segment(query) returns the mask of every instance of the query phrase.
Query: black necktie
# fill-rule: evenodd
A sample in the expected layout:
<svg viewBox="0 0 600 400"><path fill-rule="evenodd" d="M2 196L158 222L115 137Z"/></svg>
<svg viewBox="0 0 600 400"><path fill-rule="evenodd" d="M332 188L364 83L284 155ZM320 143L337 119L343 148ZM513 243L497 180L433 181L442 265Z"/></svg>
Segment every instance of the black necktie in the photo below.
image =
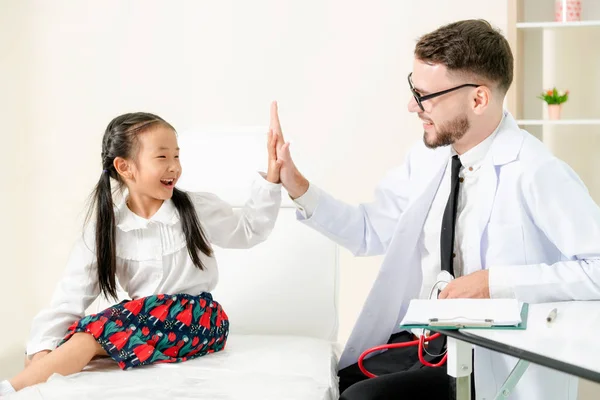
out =
<svg viewBox="0 0 600 400"><path fill-rule="evenodd" d="M453 261L454 255L455 230L457 207L457 203L459 188L459 172L462 165L457 155L452 156L451 177L451 190L443 216L440 241L441 257L441 269L447 271L454 277Z"/></svg>

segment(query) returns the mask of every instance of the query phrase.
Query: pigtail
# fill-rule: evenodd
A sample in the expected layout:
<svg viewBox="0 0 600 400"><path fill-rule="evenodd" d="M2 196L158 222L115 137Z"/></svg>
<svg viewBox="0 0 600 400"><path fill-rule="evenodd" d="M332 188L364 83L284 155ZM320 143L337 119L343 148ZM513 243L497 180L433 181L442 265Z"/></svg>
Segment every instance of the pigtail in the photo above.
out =
<svg viewBox="0 0 600 400"><path fill-rule="evenodd" d="M188 252L195 266L201 270L205 270L200 258L199 251L209 257L213 255L212 249L206 238L197 216L195 208L188 194L174 187L172 198L173 203L178 212L186 240Z"/></svg>
<svg viewBox="0 0 600 400"><path fill-rule="evenodd" d="M113 200L111 188L110 174L109 170L104 170L92 194L92 205L90 213L95 209L95 249L97 261L98 283L101 292L108 300L109 296L116 300L117 299L116 284L116 260L115 239L116 225Z"/></svg>

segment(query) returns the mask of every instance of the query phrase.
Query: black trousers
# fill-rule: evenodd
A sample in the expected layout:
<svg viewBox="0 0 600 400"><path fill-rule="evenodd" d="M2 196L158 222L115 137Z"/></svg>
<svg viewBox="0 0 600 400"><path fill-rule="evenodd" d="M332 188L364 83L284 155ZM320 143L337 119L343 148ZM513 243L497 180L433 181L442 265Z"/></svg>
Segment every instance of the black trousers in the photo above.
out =
<svg viewBox="0 0 600 400"><path fill-rule="evenodd" d="M405 348L391 349L371 357L364 361L365 368L379 377L369 379L358 369L358 364L354 364L339 371L339 386L341 395L340 400L366 400L437 399L446 400L450 398L451 394L450 380L447 374L446 366L438 367L426 367L420 363L416 346ZM430 354L440 354L443 350L446 338L442 336L430 343L427 349ZM414 340L409 332L401 332L391 336L388 343L399 343ZM443 356L435 357L425 356L426 360L432 363L438 363Z"/></svg>

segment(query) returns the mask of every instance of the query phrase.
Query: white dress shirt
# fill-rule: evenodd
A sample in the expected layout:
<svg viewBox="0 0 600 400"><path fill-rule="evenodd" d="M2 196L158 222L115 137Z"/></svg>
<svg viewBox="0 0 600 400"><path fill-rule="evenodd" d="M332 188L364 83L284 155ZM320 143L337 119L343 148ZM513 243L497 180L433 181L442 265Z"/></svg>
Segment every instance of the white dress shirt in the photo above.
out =
<svg viewBox="0 0 600 400"><path fill-rule="evenodd" d="M118 283L132 300L156 294L169 294L184 293L194 295L214 290L218 280L217 259L199 254L205 270L200 270L194 265L189 255L179 216L172 200L167 200L151 218L145 219L130 211L125 200L116 209L115 217L117 222L116 245ZM49 307L40 312L34 319L26 352L30 355L43 350L53 350L64 336L69 326L74 322L83 317L86 310L99 294L93 225L91 224L74 246L63 277L55 291ZM235 210L230 205L211 193L188 193L194 205L204 232L210 244L223 248L249 248L264 241L273 229L281 203L281 184L272 184L259 176L252 185L250 198L243 208Z"/></svg>
<svg viewBox="0 0 600 400"><path fill-rule="evenodd" d="M459 188L455 231L453 267L455 278L477 271L474 269L465 271L463 255L468 251L465 238L471 234L470 230L476 227L477 216L473 215L477 198L477 185L479 178L479 170L496 134L494 131L490 136L473 148L459 156L462 166L459 172ZM451 158L448 163L443 177L426 219L420 239L420 245L422 257L423 283L419 298L427 299L441 269L441 254L440 243L442 219L451 189ZM455 155L458 154L452 149L450 154Z"/></svg>
<svg viewBox="0 0 600 400"><path fill-rule="evenodd" d="M476 271L473 267L466 271L464 270L463 255L467 250L464 239L469 235L476 225L476 218L473 214L475 208L477 192L476 188L479 178L479 171L483 161L497 133L498 127L493 133L472 149L459 156L462 166L459 173L460 182L457 206L457 216L455 230L455 245L453 266L456 278ZM424 224L419 243L421 251L421 266L423 273L423 282L419 297L427 300L441 270L441 259L440 240L442 219L448 198L450 194L451 160L449 159L445 172ZM299 211L306 220L311 217L318 204L319 198L319 189L311 185L304 195L294 200ZM452 148L451 155L457 154Z"/></svg>

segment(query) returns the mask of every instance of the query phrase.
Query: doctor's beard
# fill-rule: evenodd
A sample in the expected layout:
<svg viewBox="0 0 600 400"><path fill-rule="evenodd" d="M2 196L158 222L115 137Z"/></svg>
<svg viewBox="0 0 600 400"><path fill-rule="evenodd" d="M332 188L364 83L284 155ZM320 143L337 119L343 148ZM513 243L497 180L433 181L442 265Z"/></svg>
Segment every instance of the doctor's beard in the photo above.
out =
<svg viewBox="0 0 600 400"><path fill-rule="evenodd" d="M438 125L434 124L435 130L435 136L429 140L428 136L428 132L424 130L423 141L427 148L434 149L443 146L451 145L462 138L470 128L470 123L465 113L450 121L445 122ZM431 122L431 120L424 119L426 120L424 121Z"/></svg>

